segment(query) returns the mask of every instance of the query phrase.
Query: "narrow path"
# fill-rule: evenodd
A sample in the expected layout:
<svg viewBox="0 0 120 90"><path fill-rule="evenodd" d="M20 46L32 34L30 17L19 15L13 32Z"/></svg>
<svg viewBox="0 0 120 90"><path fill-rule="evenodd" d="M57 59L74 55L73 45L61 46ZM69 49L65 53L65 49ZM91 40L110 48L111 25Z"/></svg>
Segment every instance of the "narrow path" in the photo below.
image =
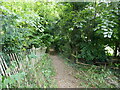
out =
<svg viewBox="0 0 120 90"><path fill-rule="evenodd" d="M55 75L54 79L57 80L58 88L78 88L79 81L78 83L79 79L78 81L76 78L75 79L73 75L75 72L73 68L67 65L65 65L64 61L61 59L63 58L61 58L56 55L50 55L50 57L52 60L53 65L56 71L56 77Z"/></svg>

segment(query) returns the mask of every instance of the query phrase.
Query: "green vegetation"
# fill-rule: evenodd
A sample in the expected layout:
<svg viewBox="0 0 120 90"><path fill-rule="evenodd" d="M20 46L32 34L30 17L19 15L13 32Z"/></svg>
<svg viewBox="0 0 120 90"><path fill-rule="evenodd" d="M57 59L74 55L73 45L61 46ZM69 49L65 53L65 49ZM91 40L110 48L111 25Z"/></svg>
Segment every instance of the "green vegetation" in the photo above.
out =
<svg viewBox="0 0 120 90"><path fill-rule="evenodd" d="M52 80L52 78L55 74L54 69L52 66L51 60L47 54L45 54L41 56L41 59L37 59L36 57L36 59L32 59L32 60L28 62L24 61L24 63L22 69L26 74L26 75L23 81L20 83L21 85L17 87L28 88L53 88L57 87L57 86L54 80Z"/></svg>
<svg viewBox="0 0 120 90"><path fill-rule="evenodd" d="M55 76L54 68L52 66L51 60L47 54L43 54L41 57L41 59L34 58L34 59L32 58L28 60L28 58L27 58L23 60L22 59L21 66L22 64L21 69L19 72L20 73L17 73L7 77L8 78L3 77L0 75L1 78L0 83L0 88L9 88L7 87L12 88L55 88L57 87L56 82L51 78L54 76ZM12 66L6 71L9 72L13 69L15 68L13 64Z"/></svg>
<svg viewBox="0 0 120 90"><path fill-rule="evenodd" d="M113 69L111 69L105 66L99 66L93 65L82 63L76 64L72 62L70 61L72 60L66 59L68 58L64 59L65 58L64 56L60 54L59 56L62 58L63 58L66 64L72 67L77 71L74 73L73 74L76 79L79 79L80 83L79 81L79 85L80 87L91 88L120 88L119 85L119 81L120 83L119 79L120 75L119 74L119 70L117 71Z"/></svg>
<svg viewBox="0 0 120 90"><path fill-rule="evenodd" d="M84 59L88 61L92 62L101 61L99 62L106 61L107 59L107 55L109 55L105 53L105 48L106 46L110 46L114 51L114 56L117 56L117 50L119 47L120 36L119 27L120 29L119 22L119 3L99 3L95 2L97 3L70 3L64 4L68 7L64 9L64 14L61 14L61 18L59 22L57 23L56 28L55 36L57 39L57 41L55 43L55 48L61 52L63 52L66 56L71 58L75 60L76 59ZM117 47L116 45L117 43Z"/></svg>
<svg viewBox="0 0 120 90"><path fill-rule="evenodd" d="M105 3L104 2L86 3L78 2L80 3L61 3L38 1L34 2L30 1L26 2L20 1L19 0L15 2L1 2L1 8L2 13L1 16L2 28L1 32L2 38L1 46L2 44L3 48L10 52L19 51L24 51L27 49L31 49L33 44L36 48L41 46L44 47L51 47L55 48L58 52L63 52L66 56L71 58L75 60L76 59L84 58L86 60L94 62L97 61L106 61L109 55L111 55L104 51L107 46L111 47L114 51L114 57L118 56L120 36L119 27L120 29L119 18L119 3L115 2L111 2Z"/></svg>
<svg viewBox="0 0 120 90"><path fill-rule="evenodd" d="M80 64L82 65L77 65L78 71L78 72L75 76L75 77L80 79L82 82L81 84L80 82L80 86L86 87L89 88L89 87L96 88L96 87L99 88L115 88L115 87L119 88L119 84L118 81L119 83L118 79L120 79L116 76L114 74L110 69L102 67L103 66L99 67L92 65L88 66L84 65Z"/></svg>
<svg viewBox="0 0 120 90"><path fill-rule="evenodd" d="M86 66L77 65L82 72L75 77L81 78L82 76L84 81L81 85L87 82L91 82L85 87L105 87L103 86L110 87L118 87L113 85L109 85L104 78L108 79L111 78L114 73L110 70L111 68L119 72L120 66L120 27L120 2L47 2L43 0L27 0L29 1L23 0L6 0L8 1L0 0L0 24L1 22L0 31L0 50L3 49L0 52L7 54L12 53L17 53L26 52L30 50L33 46L36 48L42 48L47 47L47 52L49 52L49 48L54 48L56 52L61 53L72 62L76 64L80 63L89 64L89 68ZM51 61L45 54L40 61L35 60L35 66L31 66L33 65L31 57L36 57L32 56L29 57L30 61L22 60L23 64L24 70L15 75L6 78L2 76L2 81L1 85L5 88L8 83L12 86L9 87L55 87L51 78L54 74L53 68L51 66ZM105 49L108 47L112 48L113 53L109 52L110 51ZM105 68L105 69L101 69L97 70L97 66ZM106 72L106 67L109 68ZM22 78L26 78L23 81ZM14 79L13 82L10 80ZM18 83L19 77L20 79ZM87 73L88 75L84 74ZM115 75L118 77L120 76ZM24 57L26 56L21 56Z"/></svg>
<svg viewBox="0 0 120 90"><path fill-rule="evenodd" d="M113 72L108 69L103 68L103 67L90 66L82 65L77 66L80 68L78 69L79 71L75 76L75 77L80 79L82 82L81 81L80 86L86 87L89 88L89 87L96 88L96 87L99 88L115 88L115 87L119 88L118 77L117 77L112 73Z"/></svg>

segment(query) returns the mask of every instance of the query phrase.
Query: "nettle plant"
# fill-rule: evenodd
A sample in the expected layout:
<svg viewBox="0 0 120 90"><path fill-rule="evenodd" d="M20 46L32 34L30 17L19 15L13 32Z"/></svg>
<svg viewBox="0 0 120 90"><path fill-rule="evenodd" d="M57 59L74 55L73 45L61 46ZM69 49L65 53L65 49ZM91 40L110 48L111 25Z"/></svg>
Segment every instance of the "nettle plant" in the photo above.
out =
<svg viewBox="0 0 120 90"><path fill-rule="evenodd" d="M24 50L32 48L33 44L36 48L41 47L49 47L51 43L52 39L52 34L51 36L48 30L49 28L50 27L46 28L46 26L49 26L46 18L41 15L38 14L40 13L35 12L34 5L32 5L29 3L23 3L19 2L19 3L14 2L12 5L12 8L8 7L10 6L8 5L12 3L3 3L1 7L2 13L2 19L1 17L2 25L2 30L4 33L4 35L2 37L2 43L3 49L7 50L5 51L13 52L26 51ZM33 7L33 9L29 8L32 7ZM28 4L27 6L25 5Z"/></svg>
<svg viewBox="0 0 120 90"><path fill-rule="evenodd" d="M25 72L21 72L17 73L13 75L7 77L7 78L3 76L0 75L0 89L3 88L15 88L19 87L21 82L22 82L23 79L24 81L25 74L26 76ZM9 72L9 71L8 70L8 72Z"/></svg>
<svg viewBox="0 0 120 90"><path fill-rule="evenodd" d="M17 15L7 13L3 13L5 14L2 14L2 19L3 25L2 26L2 30L4 33L4 35L2 37L2 43L3 49L6 49L8 51L17 51L17 49L21 49L22 47L22 43L21 45L22 41L23 40L24 40L22 33L19 31L22 29L15 27L16 21L15 23L15 19L19 18L16 16Z"/></svg>

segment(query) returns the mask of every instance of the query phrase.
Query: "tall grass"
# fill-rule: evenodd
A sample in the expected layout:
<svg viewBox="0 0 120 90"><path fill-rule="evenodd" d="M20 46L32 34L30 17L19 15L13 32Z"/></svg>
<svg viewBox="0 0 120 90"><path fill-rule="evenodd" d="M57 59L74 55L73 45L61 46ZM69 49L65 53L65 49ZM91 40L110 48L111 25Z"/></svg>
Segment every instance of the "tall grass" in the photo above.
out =
<svg viewBox="0 0 120 90"><path fill-rule="evenodd" d="M1 75L0 80L1 80L0 85L1 83L0 87L1 88L53 88L57 87L56 82L51 78L55 75L54 68L52 66L51 60L47 54L43 54L42 53L41 58L37 58L35 55L33 58L33 54L31 58L30 56L32 55L29 55L29 59L27 56L26 58L22 60L20 64L21 68L19 72L20 73L17 73L6 78L7 77L2 77Z"/></svg>
<svg viewBox="0 0 120 90"><path fill-rule="evenodd" d="M80 81L80 86L82 86L88 88L119 88L119 79L116 75L115 77L114 71L113 73L110 69L106 68L102 67L104 66L98 66L100 67L93 65L88 66L84 65L76 65L77 71L78 71L75 75L75 77L80 79L81 83Z"/></svg>
<svg viewBox="0 0 120 90"><path fill-rule="evenodd" d="M110 67L102 66L103 65L99 66L88 64L81 63L77 64L73 63L72 61L67 58L64 57L64 55L60 54L60 57L64 59L65 63L66 63L74 68L76 71L77 72L73 73L74 77L80 80L79 82L79 86L81 87L88 88L120 88L120 83L119 85L120 81L120 77L119 79L120 75L120 70L116 71L117 70L110 69Z"/></svg>
<svg viewBox="0 0 120 90"><path fill-rule="evenodd" d="M54 88L58 86L56 85L54 80L52 80L52 78L55 74L54 69L52 66L51 60L47 54L43 54L42 56L41 54L41 59L34 58L30 59L29 58L27 63L25 60L23 65L22 63L22 71L26 73L25 77L22 83L20 84L24 84L18 87L34 88Z"/></svg>

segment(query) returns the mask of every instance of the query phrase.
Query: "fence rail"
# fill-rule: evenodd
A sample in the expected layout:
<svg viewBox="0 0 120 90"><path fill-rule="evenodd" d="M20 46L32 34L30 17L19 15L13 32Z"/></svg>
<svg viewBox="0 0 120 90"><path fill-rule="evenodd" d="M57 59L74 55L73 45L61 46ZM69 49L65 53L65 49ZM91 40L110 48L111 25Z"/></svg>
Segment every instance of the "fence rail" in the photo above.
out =
<svg viewBox="0 0 120 90"><path fill-rule="evenodd" d="M12 53L8 54L4 54L7 56L0 55L0 71L1 75L6 76L6 77L12 75L10 74L14 74L18 72L19 70L19 65L20 67L19 63L20 57L15 53ZM10 67L8 66L12 65L13 63L12 64L13 61L17 64L14 70L10 72L5 71ZM10 62L8 63L11 65L7 65L9 64L6 62ZM9 58L6 58L7 57Z"/></svg>
<svg viewBox="0 0 120 90"><path fill-rule="evenodd" d="M1 75L6 77L19 72L19 71L21 67L22 66L20 62L22 59L21 55L22 56L24 56L26 52L23 52L18 54L16 53L11 53L2 55L1 53L0 58L0 73ZM42 56L41 55L45 53L46 49L47 48L33 48L29 50L28 51L25 57L29 57L27 56L31 53L34 53L36 55L38 59ZM9 72L7 72L7 70L11 65L15 64L15 68ZM35 60L32 61L35 62ZM10 63L7 63L8 62Z"/></svg>

